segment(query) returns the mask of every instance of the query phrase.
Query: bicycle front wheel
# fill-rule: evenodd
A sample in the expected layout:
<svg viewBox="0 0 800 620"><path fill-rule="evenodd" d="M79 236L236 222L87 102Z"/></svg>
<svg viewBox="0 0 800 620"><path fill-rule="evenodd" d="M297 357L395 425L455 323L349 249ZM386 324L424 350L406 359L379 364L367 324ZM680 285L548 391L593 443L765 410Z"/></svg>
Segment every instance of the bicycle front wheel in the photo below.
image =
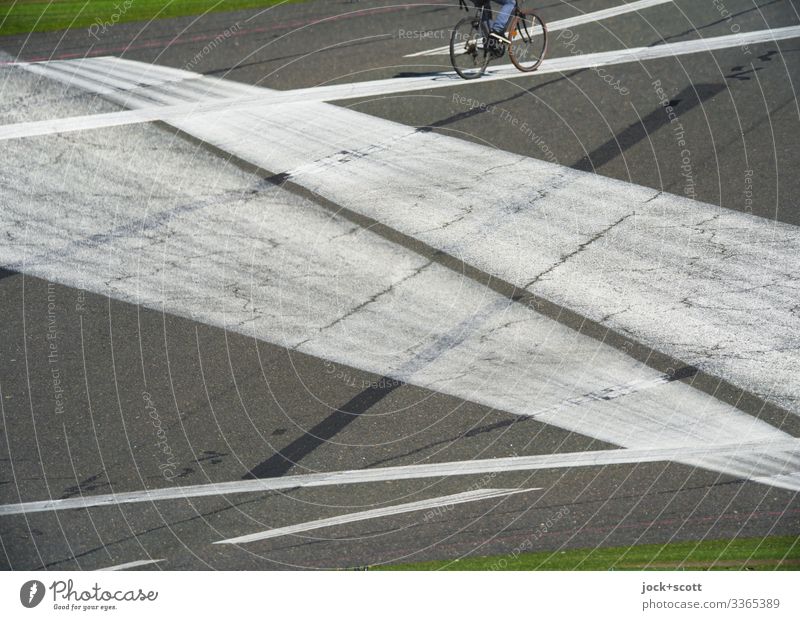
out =
<svg viewBox="0 0 800 620"><path fill-rule="evenodd" d="M480 77L485 71L490 57L484 46L484 36L479 19L467 17L460 20L453 30L450 40L450 57L452 65L458 75L464 79L474 79Z"/></svg>
<svg viewBox="0 0 800 620"><path fill-rule="evenodd" d="M534 12L530 10L522 9L512 20L509 27L509 37L512 41L509 51L509 56L512 62L520 71L527 72L536 70L544 59L547 49L547 28L542 19Z"/></svg>

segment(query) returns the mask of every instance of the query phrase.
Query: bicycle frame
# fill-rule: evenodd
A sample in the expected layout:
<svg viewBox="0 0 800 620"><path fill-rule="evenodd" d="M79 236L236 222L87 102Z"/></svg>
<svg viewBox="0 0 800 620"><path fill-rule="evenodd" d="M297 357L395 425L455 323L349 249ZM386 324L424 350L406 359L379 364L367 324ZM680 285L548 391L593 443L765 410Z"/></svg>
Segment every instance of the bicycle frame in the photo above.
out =
<svg viewBox="0 0 800 620"><path fill-rule="evenodd" d="M474 18L480 23L482 32L484 36L488 36L491 22L493 21L493 13L490 0L483 0L483 2L479 4L475 4L475 13ZM466 3L466 0L459 0L459 4L465 11L469 11L469 8Z"/></svg>
<svg viewBox="0 0 800 620"><path fill-rule="evenodd" d="M490 0L473 1L475 10L473 15L461 19L455 26L451 35L450 44L451 63L459 76L465 79L474 79L483 75L489 62L501 55L491 55L484 44L489 40L494 14ZM509 20L505 25L505 31L511 43L508 47L508 56L514 66L520 71L527 72L536 70L544 57L547 47L547 27L534 10L521 8L519 0L516 0ZM541 31L543 35L540 54L535 51L528 60L529 45L535 45ZM469 13L469 9L466 0L459 0L460 6ZM529 29L529 21L534 26ZM537 23L541 30L536 27Z"/></svg>

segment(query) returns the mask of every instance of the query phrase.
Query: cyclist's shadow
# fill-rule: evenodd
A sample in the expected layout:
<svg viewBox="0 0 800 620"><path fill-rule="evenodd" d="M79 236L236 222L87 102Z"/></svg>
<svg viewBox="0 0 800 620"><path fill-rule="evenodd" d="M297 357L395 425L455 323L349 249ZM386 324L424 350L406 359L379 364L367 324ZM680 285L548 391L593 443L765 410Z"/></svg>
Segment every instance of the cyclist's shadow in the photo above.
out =
<svg viewBox="0 0 800 620"><path fill-rule="evenodd" d="M405 78L428 77L435 77L439 76L444 77L450 77L452 74L452 70L445 70L441 71L417 72L406 71L400 72L391 77L396 78ZM462 79L458 78L460 80Z"/></svg>

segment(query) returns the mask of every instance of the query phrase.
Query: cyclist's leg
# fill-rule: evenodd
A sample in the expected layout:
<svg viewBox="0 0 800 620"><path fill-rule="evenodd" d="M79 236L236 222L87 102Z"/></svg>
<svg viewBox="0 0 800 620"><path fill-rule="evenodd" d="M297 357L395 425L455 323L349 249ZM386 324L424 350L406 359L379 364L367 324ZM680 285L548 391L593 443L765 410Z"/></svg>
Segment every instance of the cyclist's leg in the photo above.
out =
<svg viewBox="0 0 800 620"><path fill-rule="evenodd" d="M496 11L495 18L491 26L491 32L504 35L506 31L506 27L511 17L513 11L516 4L516 0L493 0L501 5L499 9Z"/></svg>

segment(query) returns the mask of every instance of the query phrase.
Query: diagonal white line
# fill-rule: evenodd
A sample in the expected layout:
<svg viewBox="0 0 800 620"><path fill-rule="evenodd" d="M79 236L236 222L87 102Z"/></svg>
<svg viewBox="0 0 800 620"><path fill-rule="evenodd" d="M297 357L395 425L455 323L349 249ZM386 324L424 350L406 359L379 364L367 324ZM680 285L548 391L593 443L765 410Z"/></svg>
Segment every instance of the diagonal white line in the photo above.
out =
<svg viewBox="0 0 800 620"><path fill-rule="evenodd" d="M142 566L159 563L165 561L164 559L158 559L156 560L142 560L129 562L104 568L96 569L98 571L121 571Z"/></svg>
<svg viewBox="0 0 800 620"><path fill-rule="evenodd" d="M213 542L213 544L243 544L268 539L339 525L401 514L472 502L540 490L538 487L527 489L487 489L470 491L447 496L342 515L325 519L321 519L286 527L277 528L242 536Z"/></svg>
<svg viewBox="0 0 800 620"><path fill-rule="evenodd" d="M394 78L286 91L265 91L263 95L236 97L213 102L181 104L95 115L7 125L0 126L0 140L148 122L155 120L185 120L195 115L232 110L239 107L249 107L253 105L268 106L289 103L296 104L333 101L456 86L466 87L486 81L516 79L554 73L561 73L581 69L657 59L718 50L800 37L800 25L654 46L623 49L546 60L535 73L528 74L517 71L513 65L497 66L479 80L467 83L452 72L408 78Z"/></svg>
<svg viewBox="0 0 800 620"><path fill-rule="evenodd" d="M800 490L800 472L794 472L786 474L781 474L773 476L757 476L751 479L752 481L778 487L797 491Z"/></svg>
<svg viewBox="0 0 800 620"><path fill-rule="evenodd" d="M671 3L674 0L638 0L638 1L620 5L613 7L589 13L586 13L546 24L548 32L551 33L589 23L593 23L625 14L636 11L667 3ZM416 57L449 54L449 45L405 55L405 57Z"/></svg>
<svg viewBox="0 0 800 620"><path fill-rule="evenodd" d="M203 274L202 285L175 263L164 273L158 244L201 243L213 250L226 244L218 229L219 214L191 208L199 217L190 222L156 216L153 255L125 236L109 235L103 212L94 213L96 235L64 225L76 239L52 243L45 232L36 246L57 246L61 261L23 262L20 270L107 294L113 280L112 296L161 307L211 324L230 326L271 342L290 343L298 350L521 415L533 415L541 421L630 448L700 445L789 438L772 426L698 394L683 383L660 387L660 380L622 354L556 329L547 321L468 283L459 283L440 268L396 247L388 248L366 234L358 245L358 264L369 264L382 276L359 279L346 296L353 311L325 308L319 314L330 318L311 325L295 307L308 297L282 265L267 260L253 294L252 315L218 276L228 265L237 278L252 277L240 267L249 261L238 252L210 252L208 261L193 265L193 274ZM623 313L622 329L636 328L640 317L663 315L666 301L680 298L686 289L718 297L737 307L752 302L751 288L730 260L716 268L714 282L686 278L662 290L634 277L642 259L650 272L674 246L679 260L694 229L715 218L723 231L747 227L750 240L737 262L762 265L755 275L772 281L771 269L793 255L794 232L771 228L741 214L723 214L710 207L639 187L493 150L495 195L520 206L537 199L540 209L519 209L512 218L505 208L469 208L484 201L485 187L462 187L456 177L483 178L488 149L314 101L301 105L255 106L236 114L176 118L169 122L190 134L270 171L291 171L290 178L334 202L362 214L526 288L535 284L568 308L575 306L592 318ZM305 247L317 228L310 212L279 205L288 196L277 196L273 223L284 251L297 254L325 273L327 269L317 258L343 252L334 230L318 238L311 253ZM776 458L693 458L683 462L744 478L780 476L800 469L797 459ZM718 326L704 314L700 319L678 303L672 320L661 321L669 333L652 326L638 337L648 344L675 348L672 325L679 321L696 327L693 345L712 339ZM778 298L773 321L738 324L738 336L752 346L783 337L794 319L785 324L784 300ZM573 283L570 270L589 264L592 287L598 284L596 261L607 262L616 282L614 296L598 295ZM572 218L585 209L591 214L578 234L550 235L546 244L536 243L536 231L571 228L556 223L566 210ZM563 370L556 379L534 372L522 383L514 372L499 373L495 359L504 359L505 368L529 369L533 357L544 365L555 359ZM136 250L139 274L133 277L125 267L111 269L120 279L110 277L104 250L111 240L121 255ZM652 257L652 220L658 227L668 207L683 224L676 238L663 239ZM377 317L393 315L399 298L411 320L381 331L380 340L371 335ZM251 204L225 230L237 229L249 239L248 217L263 218L262 210ZM759 378L770 375L756 356L727 371L740 380L755 362ZM420 327L443 311L439 298L466 300L447 307L446 318L433 333ZM274 314L274 291L280 291L291 309L279 324L268 318ZM409 185L424 187L428 200L412 204L408 199ZM669 283L681 262L667 262L660 269ZM577 385L592 398L564 401L564 392L575 393ZM6 263L17 264L26 254L12 245ZM38 225L47 229L58 216L43 210ZM525 188L502 181L511 174L528 180ZM772 239L766 247L752 241L755 231ZM791 351L770 359L775 372ZM775 246L776 233L786 237L786 245ZM396 352L420 352L412 361ZM525 242L512 248L505 239L519 239ZM729 317L722 315L725 331L730 329ZM464 357L473 360L465 373ZM612 243L593 243L604 237Z"/></svg>
<svg viewBox="0 0 800 620"><path fill-rule="evenodd" d="M243 493L267 492L295 488L358 484L399 480L446 477L492 473L554 469L697 459L713 457L721 458L747 455L800 454L800 438L775 441L684 447L619 449L461 461L320 473L252 480L246 480L110 494L0 505L0 516L39 512L120 505L133 503L185 499ZM797 479L788 481L794 486L785 488L800 490Z"/></svg>
<svg viewBox="0 0 800 620"><path fill-rule="evenodd" d="M0 126L0 140L7 140L70 132L105 128L136 124L162 120L165 116L166 107L154 107L80 116L39 121L25 122Z"/></svg>
<svg viewBox="0 0 800 620"><path fill-rule="evenodd" d="M281 106L279 115L253 107L235 123L221 114L209 120L172 121L180 129L313 192L491 274L567 307L701 369L767 395L777 403L792 405L790 370L800 359L796 345L800 318L792 310L797 301L780 289L795 262L800 242L800 229L639 186L462 141L327 104ZM687 414L681 423L711 441L725 443L718 433L732 431L729 421ZM546 419L581 433L610 431L607 422L594 415L574 425L574 415ZM609 442L630 447L644 438L627 423L613 426L628 438L604 436ZM534 148L545 141L527 121L520 130ZM753 322L741 313L743 308L759 308L763 321ZM663 415L650 411L650 431L662 427ZM687 269L689 256L702 256L703 269ZM446 379L425 386L446 391L455 385ZM738 249L735 256L721 256L718 243ZM487 159L493 162L491 179L485 177ZM672 123L668 130L682 132L682 124ZM486 192L495 198L486 205ZM704 310L710 304L719 312ZM673 415L674 428L681 426Z"/></svg>
<svg viewBox="0 0 800 620"><path fill-rule="evenodd" d="M537 71L529 74L520 72L510 64L490 68L489 72L479 80L466 82L452 72L409 78L393 78L368 82L360 82L290 91L305 100L316 97L323 101L329 101L402 92L448 87L453 85L478 84L488 80L513 79L553 73L560 73L588 68L678 56L800 37L800 26L790 26L785 28L771 29L658 45L650 47L637 47L550 59L546 59Z"/></svg>

